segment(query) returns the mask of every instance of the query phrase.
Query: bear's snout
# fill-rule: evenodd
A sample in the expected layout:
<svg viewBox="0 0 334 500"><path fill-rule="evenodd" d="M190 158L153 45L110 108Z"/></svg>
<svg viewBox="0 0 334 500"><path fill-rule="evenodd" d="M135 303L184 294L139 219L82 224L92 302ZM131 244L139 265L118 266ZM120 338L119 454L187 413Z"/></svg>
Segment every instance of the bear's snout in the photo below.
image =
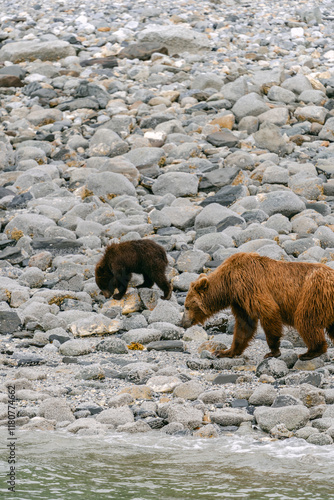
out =
<svg viewBox="0 0 334 500"><path fill-rule="evenodd" d="M112 294L109 290L103 290L102 293L104 296L104 297L108 299L109 298L113 295Z"/></svg>
<svg viewBox="0 0 334 500"><path fill-rule="evenodd" d="M182 318L182 327L184 328L188 328L192 326L193 324L193 319L192 319L187 311L185 311Z"/></svg>

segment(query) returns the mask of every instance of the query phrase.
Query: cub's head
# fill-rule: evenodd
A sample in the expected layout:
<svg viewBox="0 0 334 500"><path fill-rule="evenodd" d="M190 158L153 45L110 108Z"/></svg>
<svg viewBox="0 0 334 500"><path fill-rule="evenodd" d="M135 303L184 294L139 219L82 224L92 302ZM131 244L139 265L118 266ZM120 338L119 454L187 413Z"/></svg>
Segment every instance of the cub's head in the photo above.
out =
<svg viewBox="0 0 334 500"><path fill-rule="evenodd" d="M110 298L113 294L115 290L116 286L116 282L114 277L111 271L101 261L96 265L95 272L95 280L97 285L101 291L105 298Z"/></svg>
<svg viewBox="0 0 334 500"><path fill-rule="evenodd" d="M211 312L207 311L205 296L207 293L209 286L209 280L205 274L201 274L197 281L191 283L185 302L184 307L184 314L182 320L182 325L184 328L188 328L193 325L200 323L203 324L208 317L211 316Z"/></svg>

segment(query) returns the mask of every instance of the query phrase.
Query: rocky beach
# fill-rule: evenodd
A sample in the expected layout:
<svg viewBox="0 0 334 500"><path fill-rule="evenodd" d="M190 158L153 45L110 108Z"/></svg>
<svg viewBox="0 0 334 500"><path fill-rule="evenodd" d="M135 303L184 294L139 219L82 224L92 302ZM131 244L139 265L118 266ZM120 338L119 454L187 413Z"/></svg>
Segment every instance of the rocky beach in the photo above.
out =
<svg viewBox="0 0 334 500"><path fill-rule="evenodd" d="M16 2L3 0L0 19L0 427L8 427L8 389L15 387L16 427L23 431L53 431L86 437L116 433L152 433L196 438L245 437L261 442L298 438L314 445L334 445L334 348L330 341L327 353L308 362L297 359L306 348L296 330L286 327L280 358L262 360L268 349L263 330L259 327L256 338L240 358L216 359L211 350L231 346L234 320L229 309L217 314L203 326L181 328L184 301L191 282L217 268L228 257L239 252L254 252L277 260L322 263L334 269L334 1L259 1L140 1L97 2L20 0ZM166 273L173 286L172 299L164 302L160 288L137 288L143 277L135 274L123 300L105 299L95 284L94 271L107 243L150 238L165 248L169 263Z"/></svg>

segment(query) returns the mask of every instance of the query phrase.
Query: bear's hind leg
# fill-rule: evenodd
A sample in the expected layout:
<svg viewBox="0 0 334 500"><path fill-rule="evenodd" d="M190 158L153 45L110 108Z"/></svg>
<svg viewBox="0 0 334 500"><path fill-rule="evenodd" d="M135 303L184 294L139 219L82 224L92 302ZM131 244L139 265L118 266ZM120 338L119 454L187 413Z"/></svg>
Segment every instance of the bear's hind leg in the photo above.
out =
<svg viewBox="0 0 334 500"><path fill-rule="evenodd" d="M329 337L330 337L333 342L334 340L334 323L327 328L327 333Z"/></svg>
<svg viewBox="0 0 334 500"><path fill-rule="evenodd" d="M171 297L172 293L172 287L170 283L168 281L166 277L163 273L158 273L155 277L155 282L157 285L164 293L163 299L168 301Z"/></svg>
<svg viewBox="0 0 334 500"><path fill-rule="evenodd" d="M216 357L220 358L225 357L233 357L241 355L247 347L251 341L254 336L258 322L257 318L251 318L246 312L246 311L239 306L235 305L232 305L232 311L235 317L236 322L235 323L233 338L232 344L230 349L224 350L217 350L215 353Z"/></svg>
<svg viewBox="0 0 334 500"><path fill-rule="evenodd" d="M136 288L151 288L153 286L154 282L154 281L151 277L146 274L143 274L144 282Z"/></svg>
<svg viewBox="0 0 334 500"><path fill-rule="evenodd" d="M310 360L314 358L318 357L327 352L327 344L324 333L323 329L318 327L316 328L310 328L306 329L297 327L297 329L305 343L308 349L305 353L299 355L299 359L304 360ZM312 333L310 336L310 330Z"/></svg>

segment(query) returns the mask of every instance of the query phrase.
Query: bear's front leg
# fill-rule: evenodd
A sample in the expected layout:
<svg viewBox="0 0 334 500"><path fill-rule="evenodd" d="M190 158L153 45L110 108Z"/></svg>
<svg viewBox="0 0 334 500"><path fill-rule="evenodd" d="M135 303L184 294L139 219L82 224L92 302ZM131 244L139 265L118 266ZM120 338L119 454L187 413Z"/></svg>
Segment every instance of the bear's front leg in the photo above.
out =
<svg viewBox="0 0 334 500"><path fill-rule="evenodd" d="M234 355L231 349L226 349L228 350L217 350L213 353L217 358L221 358L228 357L230 358L235 356Z"/></svg>
<svg viewBox="0 0 334 500"><path fill-rule="evenodd" d="M252 319L246 312L243 308L236 304L232 304L232 311L235 317L235 324L232 344L230 349L224 350L216 351L215 355L218 357L231 357L240 356L244 351L247 347L252 339L255 333L257 324L257 319Z"/></svg>
<svg viewBox="0 0 334 500"><path fill-rule="evenodd" d="M121 273L123 274L115 274L115 278L117 283L117 287L119 292L112 297L117 300L118 300L122 299L126 292L129 282L131 278L131 274L128 274L124 272Z"/></svg>

